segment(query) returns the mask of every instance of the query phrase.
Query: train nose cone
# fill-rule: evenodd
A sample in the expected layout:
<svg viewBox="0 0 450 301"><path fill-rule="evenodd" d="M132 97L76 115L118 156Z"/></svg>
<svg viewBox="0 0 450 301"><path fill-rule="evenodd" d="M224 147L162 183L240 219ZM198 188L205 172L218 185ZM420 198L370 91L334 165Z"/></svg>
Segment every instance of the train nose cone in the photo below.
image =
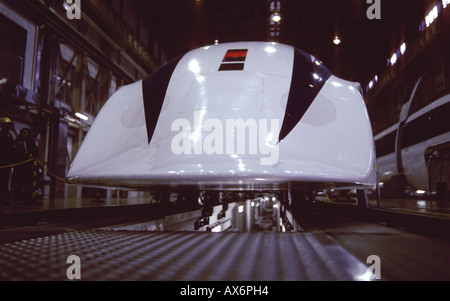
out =
<svg viewBox="0 0 450 301"><path fill-rule="evenodd" d="M138 82L122 87L105 103L82 143L78 152L70 167L66 177L69 183L74 183L80 181L89 175L100 176L103 174L114 173L117 169L117 165L123 165L128 161L137 150L148 147L146 136L145 117L143 113L144 108L142 101L142 81Z"/></svg>
<svg viewBox="0 0 450 301"><path fill-rule="evenodd" d="M88 133L68 173L69 182L75 184L148 189L160 185L173 187L207 185L220 188L225 183L231 187L241 187L243 181L251 185L261 180L268 187L279 187L280 183L320 182L324 186L373 183L373 139L367 114L362 97L354 85L333 76L325 66L311 55L286 45L268 43L246 42L224 44L196 49L161 66L146 79L121 88L105 104Z"/></svg>

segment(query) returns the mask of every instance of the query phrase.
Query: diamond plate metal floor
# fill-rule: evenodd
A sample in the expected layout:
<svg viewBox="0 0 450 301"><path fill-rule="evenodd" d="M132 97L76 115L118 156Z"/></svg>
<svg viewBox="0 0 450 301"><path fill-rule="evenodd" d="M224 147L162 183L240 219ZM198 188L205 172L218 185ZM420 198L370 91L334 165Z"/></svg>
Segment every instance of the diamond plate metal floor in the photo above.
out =
<svg viewBox="0 0 450 301"><path fill-rule="evenodd" d="M87 231L75 231L57 235L0 244L0 280L48 280L52 281L67 280L66 271L71 265L65 262L70 255L77 255L81 261L81 280L136 280L231 281L356 280L367 272L367 267L322 232L298 233L283 233L263 232L247 233L227 232L223 233L187 232L146 232L91 230Z"/></svg>

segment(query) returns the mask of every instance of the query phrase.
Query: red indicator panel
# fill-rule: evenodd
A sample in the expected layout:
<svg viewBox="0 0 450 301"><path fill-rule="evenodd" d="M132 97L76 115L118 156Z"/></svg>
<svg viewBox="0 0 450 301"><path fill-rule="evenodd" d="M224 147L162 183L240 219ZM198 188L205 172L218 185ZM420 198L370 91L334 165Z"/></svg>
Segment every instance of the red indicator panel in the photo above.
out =
<svg viewBox="0 0 450 301"><path fill-rule="evenodd" d="M244 62L246 59L247 54L248 50L246 49L234 49L232 50L228 50L223 60L223 62Z"/></svg>

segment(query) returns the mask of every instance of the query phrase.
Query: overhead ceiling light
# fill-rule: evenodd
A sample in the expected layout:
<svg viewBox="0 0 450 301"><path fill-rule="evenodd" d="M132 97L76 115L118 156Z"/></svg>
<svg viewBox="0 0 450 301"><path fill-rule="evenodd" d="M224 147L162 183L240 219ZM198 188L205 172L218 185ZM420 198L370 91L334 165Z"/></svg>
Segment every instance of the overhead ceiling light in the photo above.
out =
<svg viewBox="0 0 450 301"><path fill-rule="evenodd" d="M274 13L276 14L272 15L272 20L277 23L281 21L281 17L278 13Z"/></svg>
<svg viewBox="0 0 450 301"><path fill-rule="evenodd" d="M77 112L75 114L78 118L83 120L86 121L89 119L88 116L85 115L81 113Z"/></svg>
<svg viewBox="0 0 450 301"><path fill-rule="evenodd" d="M68 116L63 117L67 120L72 122L75 123L77 122L77 120L69 116Z"/></svg>
<svg viewBox="0 0 450 301"><path fill-rule="evenodd" d="M404 55L406 51L406 43L403 43L400 48L400 51L402 55Z"/></svg>
<svg viewBox="0 0 450 301"><path fill-rule="evenodd" d="M333 42L335 45L339 45L341 42L340 38L337 36L336 35L333 41Z"/></svg>
<svg viewBox="0 0 450 301"><path fill-rule="evenodd" d="M425 21L426 23L426 27L428 27L438 18L439 14L439 10L437 4L436 7L435 5L431 11L430 11L426 17Z"/></svg>
<svg viewBox="0 0 450 301"><path fill-rule="evenodd" d="M392 66L396 64L397 60L397 58L398 58L396 53L394 53L391 58L390 61Z"/></svg>

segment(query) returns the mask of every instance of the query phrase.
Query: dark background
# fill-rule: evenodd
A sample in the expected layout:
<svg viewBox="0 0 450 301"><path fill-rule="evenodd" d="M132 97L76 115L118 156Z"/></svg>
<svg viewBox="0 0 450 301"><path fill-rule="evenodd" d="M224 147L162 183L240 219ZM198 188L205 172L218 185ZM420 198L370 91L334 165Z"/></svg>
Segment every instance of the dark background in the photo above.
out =
<svg viewBox="0 0 450 301"><path fill-rule="evenodd" d="M370 81L374 74L384 73L387 66L387 61L403 42L413 41L419 33L419 27L432 1L426 0L381 0L381 20L368 20L366 13L371 4L367 4L365 0L280 0L281 8L280 36L275 39L279 42L291 45L313 54L321 60L338 76L365 84ZM201 46L213 44L216 39L220 42L243 41L264 41L271 40L269 33L270 14L269 5L270 1L261 0L129 0L147 22L151 32L166 43L169 59ZM332 42L337 34L343 42L336 47Z"/></svg>

